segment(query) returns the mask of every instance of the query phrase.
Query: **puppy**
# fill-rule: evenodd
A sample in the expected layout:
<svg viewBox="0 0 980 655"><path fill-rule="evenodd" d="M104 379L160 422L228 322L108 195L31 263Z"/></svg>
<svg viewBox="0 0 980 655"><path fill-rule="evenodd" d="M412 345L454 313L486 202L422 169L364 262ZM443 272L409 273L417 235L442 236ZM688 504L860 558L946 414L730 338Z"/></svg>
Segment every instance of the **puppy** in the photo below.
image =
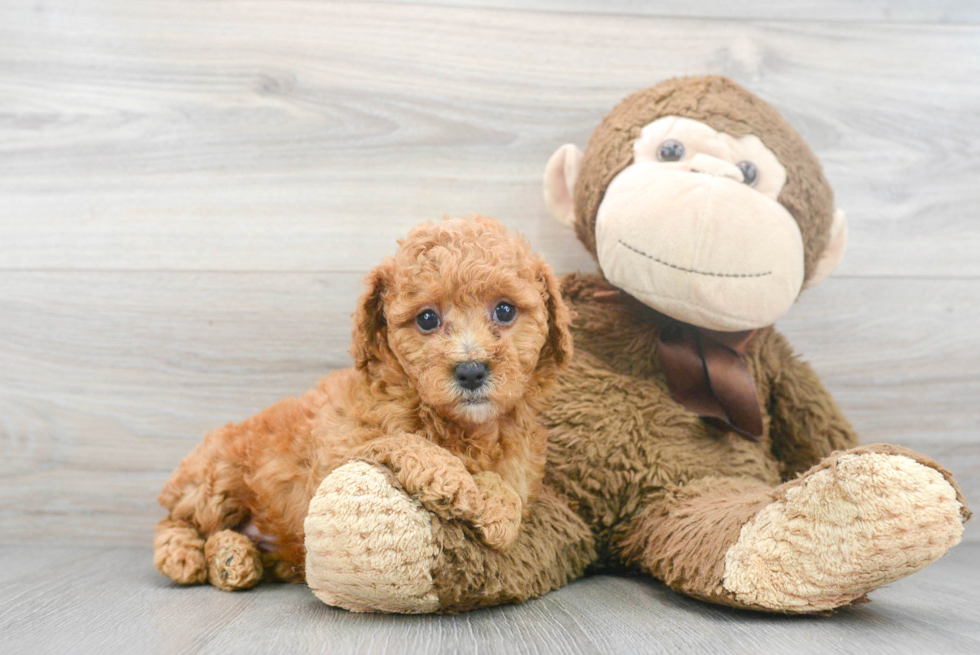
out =
<svg viewBox="0 0 980 655"><path fill-rule="evenodd" d="M572 352L568 313L555 274L523 239L514 239L497 221L479 216L417 226L400 245L399 252L371 272L355 313L351 352L356 366L330 374L302 397L283 400L248 420L211 432L176 469L158 499L170 514L158 524L154 545L154 564L165 575L182 584L209 582L225 590L249 588L264 577L303 581L304 521L311 498L326 475L352 458L384 465L405 490L442 517L462 521L490 546L502 550L516 538L522 510L540 487L545 457L546 434L535 418L544 396Z"/></svg>

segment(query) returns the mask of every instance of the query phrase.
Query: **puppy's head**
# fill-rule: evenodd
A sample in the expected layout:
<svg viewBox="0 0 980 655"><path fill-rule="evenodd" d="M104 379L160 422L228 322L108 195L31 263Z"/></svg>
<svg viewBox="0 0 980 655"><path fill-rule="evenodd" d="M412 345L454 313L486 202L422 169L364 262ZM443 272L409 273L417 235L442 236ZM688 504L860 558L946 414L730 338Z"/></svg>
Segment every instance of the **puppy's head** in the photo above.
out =
<svg viewBox="0 0 980 655"><path fill-rule="evenodd" d="M568 329L569 312L562 299L559 284L550 267L532 251L524 239L511 237L503 226L491 218L478 217L419 225L408 234L397 254L372 271L367 278L368 291L361 297L354 319L352 353L357 367L370 373L386 372L406 376L423 401L445 417L470 425L487 423L546 388L571 356L572 339Z"/></svg>

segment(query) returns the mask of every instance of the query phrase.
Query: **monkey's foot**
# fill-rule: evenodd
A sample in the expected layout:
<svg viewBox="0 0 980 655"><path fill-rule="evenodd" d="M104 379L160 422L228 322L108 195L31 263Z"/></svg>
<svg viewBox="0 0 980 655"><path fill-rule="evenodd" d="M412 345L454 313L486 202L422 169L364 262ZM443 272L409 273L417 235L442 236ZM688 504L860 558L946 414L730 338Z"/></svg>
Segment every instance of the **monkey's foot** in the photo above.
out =
<svg viewBox="0 0 980 655"><path fill-rule="evenodd" d="M223 530L209 536L205 545L204 553L207 564L207 580L214 586L225 591L243 590L255 586L262 579L263 567L260 554L253 542L246 536L232 530Z"/></svg>
<svg viewBox="0 0 980 655"><path fill-rule="evenodd" d="M434 611L439 605L432 578L432 569L437 552L432 526L432 515L397 486L391 473L382 467L361 461L354 461L338 468L325 478L311 501L305 524L306 544L306 580L313 593L325 603L357 612L425 613Z"/></svg>
<svg viewBox="0 0 980 655"><path fill-rule="evenodd" d="M825 611L851 603L875 588L925 568L960 541L964 524L970 514L950 475L935 462L902 447L877 445L834 454L797 479L776 488L775 499L742 528L738 540L726 553L723 585L739 602L779 612L802 613Z"/></svg>

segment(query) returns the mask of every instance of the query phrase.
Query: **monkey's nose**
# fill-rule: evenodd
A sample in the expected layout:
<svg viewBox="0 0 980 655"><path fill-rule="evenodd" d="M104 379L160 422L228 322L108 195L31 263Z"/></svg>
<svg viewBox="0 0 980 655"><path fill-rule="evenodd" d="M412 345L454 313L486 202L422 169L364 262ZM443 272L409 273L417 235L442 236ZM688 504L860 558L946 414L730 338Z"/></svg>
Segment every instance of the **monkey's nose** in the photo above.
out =
<svg viewBox="0 0 980 655"><path fill-rule="evenodd" d="M465 389L470 390L475 390L483 386L487 379L489 373L487 365L483 362L471 361L467 361L457 365L454 370L455 377L459 385Z"/></svg>
<svg viewBox="0 0 980 655"><path fill-rule="evenodd" d="M689 169L693 172L704 173L710 175L730 178L738 182L743 182L743 173L739 167L726 161L720 159L703 153L698 153L692 158L688 164Z"/></svg>

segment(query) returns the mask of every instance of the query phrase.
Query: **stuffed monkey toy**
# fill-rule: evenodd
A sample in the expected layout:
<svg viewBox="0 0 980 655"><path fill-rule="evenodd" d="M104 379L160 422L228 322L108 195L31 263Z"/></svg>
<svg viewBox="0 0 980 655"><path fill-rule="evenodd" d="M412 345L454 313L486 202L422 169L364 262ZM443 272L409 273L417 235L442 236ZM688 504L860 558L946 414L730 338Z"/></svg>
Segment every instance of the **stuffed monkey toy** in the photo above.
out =
<svg viewBox="0 0 980 655"><path fill-rule="evenodd" d="M724 77L672 79L627 97L597 126L584 153L568 144L553 154L545 173L545 201L551 213L571 227L598 262L600 274L573 274L563 279L564 292L573 312L574 357L544 415L550 438L545 484L529 508L517 542L503 553L490 550L443 507L428 507L406 494L385 468L364 462L347 463L325 479L314 497L306 523L306 581L322 601L356 611L453 612L534 598L590 572L623 565L648 573L675 590L711 603L779 613L820 613L853 603L875 588L922 569L960 541L969 510L949 472L925 456L894 445L857 446L857 436L811 368L800 360L772 325L793 303L803 288L822 282L839 263L847 238L845 215L836 209L820 164L799 134L770 105Z"/></svg>

